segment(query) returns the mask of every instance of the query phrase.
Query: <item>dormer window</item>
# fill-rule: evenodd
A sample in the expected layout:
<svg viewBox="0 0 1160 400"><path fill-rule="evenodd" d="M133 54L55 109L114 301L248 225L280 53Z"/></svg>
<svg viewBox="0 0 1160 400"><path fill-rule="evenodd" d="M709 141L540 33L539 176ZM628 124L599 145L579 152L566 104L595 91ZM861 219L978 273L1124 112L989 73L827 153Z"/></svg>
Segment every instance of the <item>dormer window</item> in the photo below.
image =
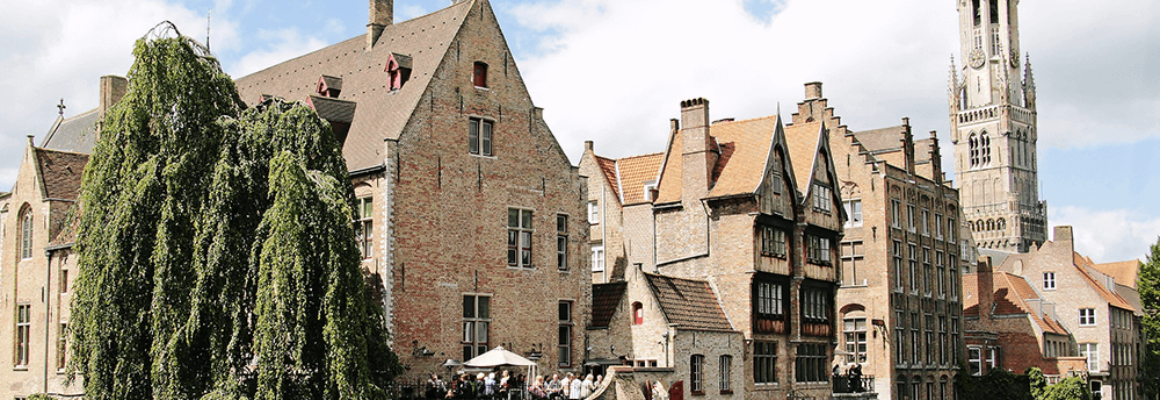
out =
<svg viewBox="0 0 1160 400"><path fill-rule="evenodd" d="M473 83L475 87L482 88L488 88L487 81L488 64L481 62L475 62L473 70Z"/></svg>
<svg viewBox="0 0 1160 400"><path fill-rule="evenodd" d="M338 98L342 88L342 78L335 77L326 75L322 75L319 80L316 86L316 93L321 96L331 98Z"/></svg>
<svg viewBox="0 0 1160 400"><path fill-rule="evenodd" d="M396 53L391 53L387 61L386 71L389 75L390 85L390 90L395 91L400 90L404 84L408 81L411 74L412 66L412 57Z"/></svg>

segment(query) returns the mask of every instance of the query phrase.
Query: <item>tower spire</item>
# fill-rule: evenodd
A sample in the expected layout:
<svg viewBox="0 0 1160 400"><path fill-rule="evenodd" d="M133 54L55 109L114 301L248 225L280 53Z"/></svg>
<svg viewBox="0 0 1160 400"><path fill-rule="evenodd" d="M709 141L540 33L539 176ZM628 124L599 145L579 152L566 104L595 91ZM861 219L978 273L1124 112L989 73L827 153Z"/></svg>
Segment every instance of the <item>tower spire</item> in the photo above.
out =
<svg viewBox="0 0 1160 400"><path fill-rule="evenodd" d="M960 99L960 94L958 80L957 69L955 63L954 55L951 53L950 60L950 68L948 80L948 101L952 116L959 111Z"/></svg>
<svg viewBox="0 0 1160 400"><path fill-rule="evenodd" d="M1024 75L1024 84L1026 107L1033 110L1036 108L1036 91L1029 53L1026 56Z"/></svg>

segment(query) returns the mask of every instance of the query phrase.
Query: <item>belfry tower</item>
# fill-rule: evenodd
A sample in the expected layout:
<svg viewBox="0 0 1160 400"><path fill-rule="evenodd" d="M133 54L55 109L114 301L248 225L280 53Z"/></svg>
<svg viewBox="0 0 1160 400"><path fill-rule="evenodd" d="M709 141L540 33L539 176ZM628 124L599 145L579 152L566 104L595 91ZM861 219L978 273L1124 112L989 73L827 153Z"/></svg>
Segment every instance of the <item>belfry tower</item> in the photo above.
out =
<svg viewBox="0 0 1160 400"><path fill-rule="evenodd" d="M970 224L975 242L982 248L1025 253L1033 245L1042 244L1047 238L1047 204L1038 198L1036 142L1038 137L1035 89L1029 56L1025 65L1021 65L1018 23L1018 0L956 0L959 15L961 68L957 69L952 56L949 83L949 114L954 146L956 179L960 193L964 220Z"/></svg>

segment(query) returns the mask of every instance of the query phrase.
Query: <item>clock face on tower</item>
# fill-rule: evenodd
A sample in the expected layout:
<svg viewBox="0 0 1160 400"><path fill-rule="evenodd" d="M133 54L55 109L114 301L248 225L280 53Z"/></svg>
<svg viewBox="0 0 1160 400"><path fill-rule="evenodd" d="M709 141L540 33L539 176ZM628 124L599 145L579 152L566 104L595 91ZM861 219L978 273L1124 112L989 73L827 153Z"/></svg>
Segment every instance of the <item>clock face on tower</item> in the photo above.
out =
<svg viewBox="0 0 1160 400"><path fill-rule="evenodd" d="M972 67L976 69L980 68L984 65L985 61L985 55L981 49L976 48L970 53L969 58L969 62Z"/></svg>

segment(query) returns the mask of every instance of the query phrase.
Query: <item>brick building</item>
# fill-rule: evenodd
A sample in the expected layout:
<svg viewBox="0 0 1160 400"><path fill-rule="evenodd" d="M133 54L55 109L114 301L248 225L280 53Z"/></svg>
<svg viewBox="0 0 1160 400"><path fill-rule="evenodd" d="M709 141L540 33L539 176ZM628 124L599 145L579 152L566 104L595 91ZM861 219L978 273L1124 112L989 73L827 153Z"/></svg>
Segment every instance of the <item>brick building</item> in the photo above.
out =
<svg viewBox="0 0 1160 400"><path fill-rule="evenodd" d="M1086 369L1092 390L1106 400L1132 399L1140 397L1138 380L1142 329L1139 321L1142 314L1134 282L1129 285L1118 282L1116 278L1126 279L1137 275L1132 266L1138 269L1138 262L1098 264L1074 251L1072 226L1056 226L1052 240L1027 253L1007 256L996 270L1024 277L1045 302L1054 303L1056 319L1069 331L1078 350L1074 354L1086 359Z"/></svg>
<svg viewBox="0 0 1160 400"><path fill-rule="evenodd" d="M124 95L127 83L122 77L106 76L100 79L100 104L98 108L68 118L64 118L64 106L40 145L36 147L30 135L11 194L0 195L0 311L0 327L4 327L0 349L0 360L11 360L11 367L5 365L0 376L0 399L21 398L36 393L73 396L83 392L79 380L69 385L64 371L68 358L68 331L72 285L77 275L76 258L73 250L81 176L96 139L96 125L105 111Z"/></svg>
<svg viewBox="0 0 1160 400"><path fill-rule="evenodd" d="M1056 304L1041 297L1036 289L1023 277L1004 272L993 272L989 264L981 263L978 272L964 275L964 325L966 340L968 372L976 376L985 375L990 369L1000 368L1020 375L1033 366L1042 370L1049 384L1056 383L1059 379L1082 374L1086 369L1086 358L1077 355L1077 345L1069 330L1057 319Z"/></svg>
<svg viewBox="0 0 1160 400"><path fill-rule="evenodd" d="M844 125L823 96L821 83L806 83L805 97L786 130L823 123L831 128L829 148L833 150L836 175L835 190L840 192L847 215L841 246L841 286L837 295L837 319L840 330L834 334L843 356L838 361L843 365L861 364L864 375L874 378L874 389L883 399L952 399L959 356L963 350L960 270L973 266L975 254L970 234L963 223L957 190L945 181L937 139L932 131L931 137L916 140L906 117L899 126L855 132Z"/></svg>
<svg viewBox="0 0 1160 400"><path fill-rule="evenodd" d="M331 123L342 142L361 216L355 223L370 283L380 290L394 344L411 378L445 370L440 365L446 358L464 361L499 345L538 360L541 371L581 369L583 329L588 323L592 279L587 265L588 230L583 215L588 188L555 139L529 95L488 0L455 1L449 7L403 22L393 24L391 0L372 0L367 34L306 54L235 81L243 100L251 105L268 96L304 101Z"/></svg>
<svg viewBox="0 0 1160 400"><path fill-rule="evenodd" d="M829 130L820 122L785 127L777 116L738 121L728 119L710 123L708 100L696 99L681 102L681 118L672 120L668 143L662 155L647 155L613 160L596 156L590 144L581 160L581 173L589 177L589 204L600 217L590 233L606 251L603 255L610 284L626 279L625 294L612 318L609 339L619 349L630 344L633 356L651 353L650 343L664 342L663 328L648 321L673 321L678 306L666 304L662 281L700 293L711 289L733 333L716 329L710 340L709 350L686 357L678 355L667 366L658 359L658 367L674 370L669 382L683 381L686 397L693 394L687 383L692 382L698 355L702 356L704 371L720 371L721 359L733 359L731 392L705 392L713 397L778 398L789 396L830 397L829 366L833 356L832 336L835 329L834 293L841 273L837 264L842 225L846 217L836 188L837 179L830 150ZM618 325L639 317L646 322L622 331L632 335L630 339L611 331ZM706 387L719 387L723 379L717 374L703 374ZM697 332L710 331L678 324L677 328ZM595 358L614 358L624 354L593 354ZM711 306L699 310L701 318L709 317ZM610 346L593 342L594 352ZM733 337L744 340L739 348Z"/></svg>

